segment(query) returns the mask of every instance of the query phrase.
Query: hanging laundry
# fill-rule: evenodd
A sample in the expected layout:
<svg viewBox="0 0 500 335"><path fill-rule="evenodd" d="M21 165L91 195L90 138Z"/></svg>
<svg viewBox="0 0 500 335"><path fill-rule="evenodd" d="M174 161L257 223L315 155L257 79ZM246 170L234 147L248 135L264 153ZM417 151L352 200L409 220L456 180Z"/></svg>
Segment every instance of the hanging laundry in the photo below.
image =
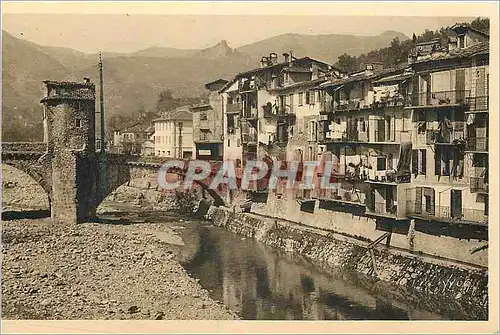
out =
<svg viewBox="0 0 500 335"><path fill-rule="evenodd" d="M466 123L468 125L472 125L474 122L475 118L475 114L471 114L473 113L469 114L468 115Z"/></svg>

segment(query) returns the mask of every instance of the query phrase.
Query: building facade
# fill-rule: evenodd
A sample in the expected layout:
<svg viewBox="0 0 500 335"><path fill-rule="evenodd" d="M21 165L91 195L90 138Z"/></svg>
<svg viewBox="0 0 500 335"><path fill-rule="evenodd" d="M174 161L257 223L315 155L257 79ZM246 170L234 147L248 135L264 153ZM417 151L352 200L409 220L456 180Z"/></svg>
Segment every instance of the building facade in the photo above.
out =
<svg viewBox="0 0 500 335"><path fill-rule="evenodd" d="M275 54L263 58L261 68L239 74L220 90L224 116L224 135L231 140L224 144L224 158L244 163L255 159L264 160L271 164L294 161L300 162L296 181L304 181L302 161L320 161L314 176L322 177L327 162L332 166L330 181L337 185L332 189L320 189L320 178L315 179L315 188L311 190L286 189L280 180L276 189L270 191L264 184L246 192L249 199L265 204L252 207L256 212L375 240L384 232L390 232L392 237L387 243L403 248L483 265L487 263L487 255L474 255L469 252L488 239L488 213L489 69L489 36L464 25L454 25L447 46L436 40L415 44L406 64L388 69L378 63L364 64L361 70L347 75L323 63L306 58L294 59L287 55L284 62L277 62Z"/></svg>
<svg viewBox="0 0 500 335"><path fill-rule="evenodd" d="M195 147L193 140L193 117L191 112L189 106L183 106L170 111L163 116L154 120L154 150L155 156L178 158L183 158L187 159L192 158Z"/></svg>
<svg viewBox="0 0 500 335"><path fill-rule="evenodd" d="M218 94L218 90L228 82L227 80L220 79L206 84L205 87L208 91L209 95L208 103L196 105L190 108L193 113L193 128L194 130L193 137L195 145L195 155L196 159L205 160L216 160L220 161L223 159L224 143L224 119L222 109L222 96Z"/></svg>

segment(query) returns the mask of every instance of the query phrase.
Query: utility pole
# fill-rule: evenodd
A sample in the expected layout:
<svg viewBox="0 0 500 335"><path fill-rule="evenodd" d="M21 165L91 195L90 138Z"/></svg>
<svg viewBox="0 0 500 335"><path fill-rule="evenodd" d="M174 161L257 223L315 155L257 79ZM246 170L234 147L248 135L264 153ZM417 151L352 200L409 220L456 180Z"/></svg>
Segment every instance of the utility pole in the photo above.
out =
<svg viewBox="0 0 500 335"><path fill-rule="evenodd" d="M178 158L183 158L182 152L183 144L182 136L183 122L179 122L178 125L179 129L179 133L178 154Z"/></svg>
<svg viewBox="0 0 500 335"><path fill-rule="evenodd" d="M101 178L102 196L106 195L107 191L107 161L106 154L105 131L105 122L104 105L103 70L103 66L101 52L99 52L99 63L100 85L100 145L101 167Z"/></svg>

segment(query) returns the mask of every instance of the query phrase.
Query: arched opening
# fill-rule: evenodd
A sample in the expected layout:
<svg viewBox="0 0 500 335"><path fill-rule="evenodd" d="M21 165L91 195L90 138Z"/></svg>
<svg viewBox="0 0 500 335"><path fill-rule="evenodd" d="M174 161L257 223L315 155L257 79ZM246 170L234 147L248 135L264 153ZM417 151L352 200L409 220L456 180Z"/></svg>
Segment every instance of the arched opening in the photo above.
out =
<svg viewBox="0 0 500 335"><path fill-rule="evenodd" d="M15 163L4 162L2 165L2 216L3 220L29 218L39 218L50 217L51 209L50 189L52 185L48 185L43 179L39 173L15 164Z"/></svg>

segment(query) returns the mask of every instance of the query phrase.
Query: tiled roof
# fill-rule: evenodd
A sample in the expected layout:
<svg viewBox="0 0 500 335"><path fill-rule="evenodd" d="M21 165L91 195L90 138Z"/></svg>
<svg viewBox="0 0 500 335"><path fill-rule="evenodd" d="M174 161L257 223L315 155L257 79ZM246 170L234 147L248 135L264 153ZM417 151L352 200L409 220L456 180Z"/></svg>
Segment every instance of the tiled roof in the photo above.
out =
<svg viewBox="0 0 500 335"><path fill-rule="evenodd" d="M42 103L46 101L53 100L61 100L65 99L76 100L95 100L95 91L89 87L84 87L86 88L72 89L71 91L62 93L63 94L56 94L45 97L41 100Z"/></svg>
<svg viewBox="0 0 500 335"><path fill-rule="evenodd" d="M154 122L159 121L175 120L186 121L192 120L192 114L189 106L181 106L167 112L161 117L154 120L153 119Z"/></svg>
<svg viewBox="0 0 500 335"><path fill-rule="evenodd" d="M70 87L87 87L92 88L90 87L95 87L95 84L91 82L80 82L62 81L58 81L46 80L42 82L48 86Z"/></svg>
<svg viewBox="0 0 500 335"><path fill-rule="evenodd" d="M356 75L350 76L346 78L338 79L332 81L328 81L320 85L321 88L339 86L344 84L349 83L379 78L390 75L398 74L398 72L402 72L408 66L402 66L384 69L370 73L360 73Z"/></svg>
<svg viewBox="0 0 500 335"><path fill-rule="evenodd" d="M450 52L439 54L437 54L434 56L431 55L425 58L418 60L414 61L413 64L417 64L436 61L443 60L451 59L466 58L482 54L489 54L489 42L479 42L469 47L452 50Z"/></svg>
<svg viewBox="0 0 500 335"><path fill-rule="evenodd" d="M280 92L302 87L319 87L320 84L325 82L327 79L324 77L320 78L319 78L312 80L295 83L287 86L282 87L272 90L269 91L274 92Z"/></svg>

